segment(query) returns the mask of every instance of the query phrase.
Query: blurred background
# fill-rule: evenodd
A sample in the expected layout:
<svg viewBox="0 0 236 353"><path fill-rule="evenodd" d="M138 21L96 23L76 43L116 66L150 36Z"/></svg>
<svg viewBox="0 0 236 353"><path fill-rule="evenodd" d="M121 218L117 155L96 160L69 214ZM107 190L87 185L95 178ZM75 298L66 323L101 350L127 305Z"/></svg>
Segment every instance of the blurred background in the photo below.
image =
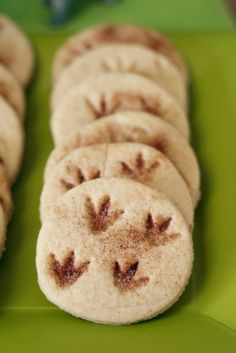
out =
<svg viewBox="0 0 236 353"><path fill-rule="evenodd" d="M30 31L47 30L51 27L60 30L72 30L78 27L83 27L84 23L98 24L103 21L124 22L133 22L140 25L147 24L147 17L149 22L149 27L152 27L167 31L212 31L233 30L235 25L234 22L234 15L236 12L236 0L130 0L27 0L0 0L0 11L9 15L21 25L25 29Z"/></svg>

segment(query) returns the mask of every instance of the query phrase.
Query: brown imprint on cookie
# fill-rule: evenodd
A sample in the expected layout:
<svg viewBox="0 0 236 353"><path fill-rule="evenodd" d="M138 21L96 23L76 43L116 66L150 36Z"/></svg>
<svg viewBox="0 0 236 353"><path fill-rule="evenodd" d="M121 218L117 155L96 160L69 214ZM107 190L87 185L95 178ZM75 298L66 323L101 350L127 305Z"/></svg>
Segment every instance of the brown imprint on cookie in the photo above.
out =
<svg viewBox="0 0 236 353"><path fill-rule="evenodd" d="M83 47L87 50L88 50L92 49L94 45L92 45L94 44L89 41L84 41L83 43Z"/></svg>
<svg viewBox="0 0 236 353"><path fill-rule="evenodd" d="M93 170L95 171L91 171L90 175L89 173L89 178L86 180L91 180L96 179L101 177L101 172L98 170Z"/></svg>
<svg viewBox="0 0 236 353"><path fill-rule="evenodd" d="M153 163L148 166L147 165L147 164L143 157L142 153L138 153L136 157L134 166L133 167L129 165L125 162L120 162L122 172L127 175L131 176L136 177L144 175L147 177L159 166L159 162L158 161L154 161Z"/></svg>
<svg viewBox="0 0 236 353"><path fill-rule="evenodd" d="M127 93L119 92L115 92L117 93L113 95L111 103L110 110L107 114L112 114L116 112L117 111L122 111L132 109L132 110L143 111L156 115L162 115L161 108L156 99L154 99L151 97L146 97L136 94Z"/></svg>
<svg viewBox="0 0 236 353"><path fill-rule="evenodd" d="M164 154L165 154L165 153L167 149L167 141L165 137L166 136L160 135L158 136L149 144L153 147Z"/></svg>
<svg viewBox="0 0 236 353"><path fill-rule="evenodd" d="M145 97L137 94L133 94L126 92L117 92L111 97L111 101L108 102L107 98L104 96L101 97L99 107L95 107L93 103L86 97L86 103L93 113L96 119L110 115L116 112L128 110L143 111L155 115L162 117L163 113L162 109L160 105L157 100L152 97Z"/></svg>
<svg viewBox="0 0 236 353"><path fill-rule="evenodd" d="M149 278L147 277L142 277L138 279L134 279L135 275L137 271L139 262L137 261L133 263L126 263L124 270L121 270L120 264L117 262L114 263L113 272L114 284L119 290L123 292L133 290L141 286L146 284L149 280Z"/></svg>
<svg viewBox="0 0 236 353"><path fill-rule="evenodd" d="M109 25L102 27L99 33L98 31L98 35L103 39L107 39L111 37L111 40L114 40L113 36L117 33L117 27L113 25Z"/></svg>
<svg viewBox="0 0 236 353"><path fill-rule="evenodd" d="M70 286L75 283L84 272L88 270L88 266L90 262L91 261L86 261L75 267L75 258L74 251L72 251L68 253L68 254L64 259L62 264L56 259L54 254L50 254L49 258L49 262L50 270L51 274L59 287L64 288Z"/></svg>
<svg viewBox="0 0 236 353"><path fill-rule="evenodd" d="M130 26L126 26L108 25L95 30L92 34L81 38L77 45L76 40L73 42L74 37L66 44L67 54L69 51L70 58L64 54L64 62L67 66L75 57L84 53L102 44L107 43L114 42L119 43L138 44L149 48L162 54L178 68L185 73L185 69L184 64L181 57L169 41L164 36L159 33L148 30ZM75 39L78 37L76 35Z"/></svg>
<svg viewBox="0 0 236 353"><path fill-rule="evenodd" d="M145 234L146 238L150 244L158 246L159 245L164 245L169 242L174 240L179 237L179 234L175 233L170 234L166 233L168 229L172 219L171 217L167 217L159 216L155 222L152 217L151 213L148 213L145 222L145 228L146 230Z"/></svg>
<svg viewBox="0 0 236 353"><path fill-rule="evenodd" d="M82 50L77 46L73 43L69 42L68 43L66 46L68 51L69 51L70 55L74 57L78 55L82 54ZM71 57L69 62L67 63L70 63L73 58Z"/></svg>
<svg viewBox="0 0 236 353"><path fill-rule="evenodd" d="M97 39L101 42L108 42L112 41L112 42L137 43L142 44L154 50L170 50L170 46L166 38L165 38L158 33L155 33L141 28L126 26L108 25L103 27L96 33Z"/></svg>
<svg viewBox="0 0 236 353"><path fill-rule="evenodd" d="M83 40L83 41L80 46L75 43L72 42L74 41L69 41L66 45L67 50L69 54L69 56L67 55L66 57L64 54L64 61L65 65L69 65L76 57L88 51L94 47L96 45L89 40Z"/></svg>
<svg viewBox="0 0 236 353"><path fill-rule="evenodd" d="M92 232L101 232L106 230L109 226L113 225L115 221L119 218L124 211L119 209L112 209L110 198L107 194L102 199L96 211L93 203L92 202L90 197L87 197L85 203L85 207L87 212L88 220L89 227Z"/></svg>
<svg viewBox="0 0 236 353"><path fill-rule="evenodd" d="M100 117L103 116L107 115L107 106L106 102L105 97L102 97L100 101L100 107L98 113L97 111L97 115L100 115Z"/></svg>
<svg viewBox="0 0 236 353"><path fill-rule="evenodd" d="M67 165L66 168L66 174L72 176L73 180L74 181L69 181L64 178L61 178L60 181L62 185L66 190L70 190L75 187L81 184L86 181L95 179L100 177L100 173L101 174L99 170L95 170L91 171L88 177L86 178L82 172L81 169L73 165L74 166Z"/></svg>
<svg viewBox="0 0 236 353"><path fill-rule="evenodd" d="M100 29L97 33L97 39L98 43L109 42L116 42L131 43L131 44L135 43L143 45L153 50L161 53L168 58L171 62L182 70L183 70L183 64L181 59L179 55L172 46L170 42L164 36L159 33L139 28L127 26L121 26L109 25Z"/></svg>
<svg viewBox="0 0 236 353"><path fill-rule="evenodd" d="M60 181L64 189L68 190L68 191L72 189L76 186L74 183L69 182L62 178Z"/></svg>
<svg viewBox="0 0 236 353"><path fill-rule="evenodd" d="M170 47L168 40L159 34L157 36L157 34L150 31L146 31L146 34L145 32L147 43L149 48L153 49L153 50L162 52L167 55L169 55L172 50Z"/></svg>
<svg viewBox="0 0 236 353"><path fill-rule="evenodd" d="M184 71L182 60L180 56L175 50L170 43L166 38L159 34L157 34L151 31L146 31L146 44L149 48L153 50L161 53L166 57L177 67L182 71Z"/></svg>
<svg viewBox="0 0 236 353"><path fill-rule="evenodd" d="M77 186L78 185L82 184L85 180L85 178L80 168L73 168L73 172L69 166L67 166L67 174L69 174L69 175L73 173L73 182L71 182L63 178L60 179L61 183L66 190L69 190Z"/></svg>
<svg viewBox="0 0 236 353"><path fill-rule="evenodd" d="M85 98L85 101L88 107L94 115L96 119L98 119L109 114L108 112L107 103L104 96L101 96L100 99L99 103L99 107L95 107L95 106L92 101L91 101L87 98Z"/></svg>

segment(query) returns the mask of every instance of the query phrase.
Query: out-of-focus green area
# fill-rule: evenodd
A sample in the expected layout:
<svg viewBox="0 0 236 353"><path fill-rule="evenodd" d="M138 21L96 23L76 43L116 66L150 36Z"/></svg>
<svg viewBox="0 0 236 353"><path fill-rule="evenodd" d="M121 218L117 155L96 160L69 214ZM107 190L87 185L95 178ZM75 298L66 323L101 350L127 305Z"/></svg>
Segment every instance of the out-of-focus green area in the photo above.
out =
<svg viewBox="0 0 236 353"><path fill-rule="evenodd" d="M158 28L163 30L172 31L185 31L228 30L234 28L232 18L224 5L224 1L218 0L118 0L116 5L106 5L98 0L74 0L72 12L74 14L64 28L69 30L86 25L99 23L104 20L114 22L134 22L141 25L147 25L147 18L150 27ZM20 24L24 28L30 30L48 30L51 26L50 22L51 16L50 10L45 6L41 0L0 0L0 11L8 14ZM139 10L143 8L143 12Z"/></svg>

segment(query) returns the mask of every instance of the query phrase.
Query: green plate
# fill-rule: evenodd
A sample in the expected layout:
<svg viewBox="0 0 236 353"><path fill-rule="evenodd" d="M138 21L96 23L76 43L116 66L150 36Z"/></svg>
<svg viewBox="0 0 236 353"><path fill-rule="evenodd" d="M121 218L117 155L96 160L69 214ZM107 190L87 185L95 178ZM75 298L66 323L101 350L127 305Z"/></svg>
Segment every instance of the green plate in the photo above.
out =
<svg viewBox="0 0 236 353"><path fill-rule="evenodd" d="M236 34L232 32L213 34L172 34L171 37L188 61L191 73L190 94L191 98L190 111L193 144L200 161L202 173L202 199L196 214L196 225L194 233L195 261L191 281L185 293L179 302L166 313L153 320L131 326L115 327L104 326L77 319L59 310L45 299L37 284L35 265L35 246L40 224L38 217L38 208L44 165L52 146L49 128L49 99L52 56L56 48L65 38L65 34L52 32L39 35L31 35L37 56L37 66L35 75L28 94L28 108L26 124L26 147L21 174L14 188L15 212L8 232L7 249L0 263L0 350L5 353L22 352L44 352L57 353L69 351L105 353L138 352L171 352L192 353L219 352L236 353L236 273L235 269L236 227L235 207L236 191L235 141L236 123Z"/></svg>

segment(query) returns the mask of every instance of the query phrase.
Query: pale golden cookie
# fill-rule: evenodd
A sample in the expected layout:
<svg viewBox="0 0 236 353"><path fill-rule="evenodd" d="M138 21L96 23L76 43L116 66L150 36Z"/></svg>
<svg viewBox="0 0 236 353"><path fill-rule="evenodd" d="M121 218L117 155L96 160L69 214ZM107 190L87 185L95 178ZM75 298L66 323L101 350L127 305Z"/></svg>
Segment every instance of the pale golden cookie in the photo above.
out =
<svg viewBox="0 0 236 353"><path fill-rule="evenodd" d="M22 86L26 86L30 79L32 74L34 62L33 51L29 40L26 36L21 30L11 19L4 15L0 13L0 62L10 70L15 76L18 80Z"/></svg>
<svg viewBox="0 0 236 353"><path fill-rule="evenodd" d="M38 237L36 256L36 264L40 288L49 300L72 315L96 322L107 324L127 324L151 318L163 312L177 301L187 285L191 273L193 257L192 238L184 219L178 209L162 194L155 190L140 183L126 179L113 178L109 179L101 178L84 183L68 192L55 204L48 218L44 222Z"/></svg>

